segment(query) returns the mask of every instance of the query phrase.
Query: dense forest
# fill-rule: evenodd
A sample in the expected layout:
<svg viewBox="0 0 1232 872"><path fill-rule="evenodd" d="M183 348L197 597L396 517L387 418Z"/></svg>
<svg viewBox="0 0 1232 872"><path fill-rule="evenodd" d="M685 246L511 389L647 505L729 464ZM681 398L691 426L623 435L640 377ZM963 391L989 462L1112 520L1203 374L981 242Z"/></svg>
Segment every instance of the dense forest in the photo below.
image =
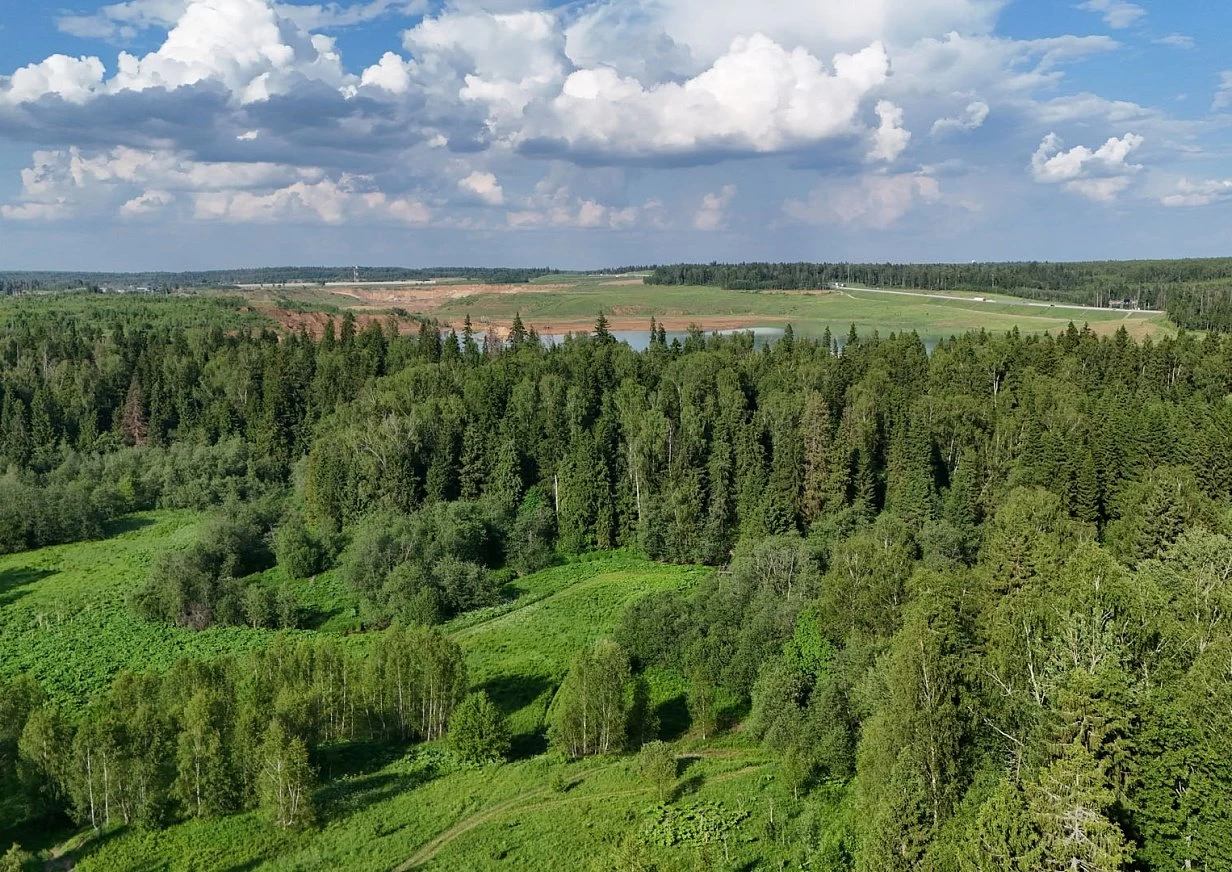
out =
<svg viewBox="0 0 1232 872"><path fill-rule="evenodd" d="M333 565L363 602L364 645L303 641L208 665L185 663L166 675L121 673L107 694L67 711L27 676L0 676L0 823L71 818L84 826L134 822L151 827L258 806L280 827L312 824L311 788L330 749L356 742L428 742L449 733L459 753L481 760L509 753L500 717L483 694L470 696L457 646L434 629L445 618L499 602L502 580L542 568L560 555L627 547L668 563L701 563L723 568L694 592L649 596L625 613L618 634L579 655L553 706L549 741L568 757L638 751L651 774L659 748L638 678L649 665L670 664L688 674L688 717L703 737L739 723L777 757L803 803L813 792L842 795L837 825L799 851L808 868L872 870L1202 869L1232 866L1232 623L1232 340L1214 333L1141 342L1072 327L1059 337L966 333L928 352L916 335L795 338L758 349L749 335L666 340L658 329L645 353L615 341L601 315L593 333L547 347L519 328L504 345L424 324L417 336L344 317L318 340L245 322L227 301L130 300L102 306L88 319L53 297L23 300L0 321L0 549L13 551L100 534L110 519L152 505L216 511L198 544L160 556L130 606L144 619L198 629L219 621L294 626L296 603L250 591L244 578L274 560L295 577ZM668 268L658 279L731 283L717 268ZM1222 267L1195 262L1181 281L1207 281Z"/></svg>
<svg viewBox="0 0 1232 872"><path fill-rule="evenodd" d="M757 263L659 266L646 280L649 284L718 286L733 290L824 289L836 283L925 291L970 291L1001 292L1032 299L1102 307L1128 303L1139 308L1165 310L1178 325L1193 330L1232 331L1232 259L1199 259L1189 260L1070 263L876 264L825 263Z"/></svg>

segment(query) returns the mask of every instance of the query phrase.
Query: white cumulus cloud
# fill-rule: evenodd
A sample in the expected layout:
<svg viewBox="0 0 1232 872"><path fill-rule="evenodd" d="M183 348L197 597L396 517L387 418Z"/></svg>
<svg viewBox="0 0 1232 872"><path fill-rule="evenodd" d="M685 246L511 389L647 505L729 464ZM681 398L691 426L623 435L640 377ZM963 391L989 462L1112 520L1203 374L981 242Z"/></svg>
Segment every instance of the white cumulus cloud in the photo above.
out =
<svg viewBox="0 0 1232 872"><path fill-rule="evenodd" d="M990 112L989 104L980 100L976 100L969 103L959 116L939 118L935 121L931 131L933 135L937 136L952 132L970 132L982 127Z"/></svg>
<svg viewBox="0 0 1232 872"><path fill-rule="evenodd" d="M1130 132L1119 138L1111 138L1096 150L1081 145L1065 151L1061 138L1052 132L1042 142L1032 158L1031 169L1034 179L1041 184L1060 184L1067 190L1098 201L1112 201L1129 186L1132 175L1142 169L1141 165L1129 163L1127 158L1144 143L1143 137Z"/></svg>
<svg viewBox="0 0 1232 872"><path fill-rule="evenodd" d="M8 79L7 84L0 78L0 103L18 104L39 99L47 95L58 96L71 103L80 104L89 99L102 83L105 75L105 68L101 61L94 57L72 57L56 53L39 63L26 66L16 70Z"/></svg>
<svg viewBox="0 0 1232 872"><path fill-rule="evenodd" d="M136 217L161 211L175 202L175 195L164 191L150 190L124 203L119 210L121 215L127 217Z"/></svg>
<svg viewBox="0 0 1232 872"><path fill-rule="evenodd" d="M1206 206L1219 202L1232 201L1232 180L1211 180L1192 182L1187 179L1182 179L1174 192L1161 198L1162 205L1173 208Z"/></svg>
<svg viewBox="0 0 1232 872"><path fill-rule="evenodd" d="M501 205L504 201L504 193L495 175L489 172L475 171L458 182L458 187L478 198L489 205Z"/></svg>
<svg viewBox="0 0 1232 872"><path fill-rule="evenodd" d="M872 161L894 162L906 149L913 134L902 126L904 114L902 108L887 100L877 102L875 111L880 121L879 126L873 135L873 148L867 159Z"/></svg>
<svg viewBox="0 0 1232 872"><path fill-rule="evenodd" d="M104 81L102 61L95 57L71 58L59 54L15 72L6 85L0 81L0 101L15 104L32 102L49 93L77 103L105 94L144 91L153 88L175 88L210 81L220 82L243 103L267 99L271 94L287 92L304 80L318 80L339 88L349 83L332 37L309 33L280 14L268 0L187 0L159 49L140 57L121 51L114 76Z"/></svg>
<svg viewBox="0 0 1232 872"><path fill-rule="evenodd" d="M570 150L640 156L683 154L694 152L771 152L857 132L860 104L888 76L888 60L884 46L875 44L854 55L841 54L834 59L832 72L818 59L802 49L789 51L765 36L740 37L708 70L682 83L667 82L648 88L607 68L574 71L535 128L543 139L562 142Z"/></svg>

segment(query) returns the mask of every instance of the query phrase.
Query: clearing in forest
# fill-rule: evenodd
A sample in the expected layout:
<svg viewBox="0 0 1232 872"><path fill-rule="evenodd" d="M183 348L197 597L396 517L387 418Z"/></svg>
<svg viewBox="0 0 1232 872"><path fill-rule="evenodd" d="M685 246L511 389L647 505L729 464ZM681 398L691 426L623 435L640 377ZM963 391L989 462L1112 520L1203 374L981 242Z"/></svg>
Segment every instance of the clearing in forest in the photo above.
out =
<svg viewBox="0 0 1232 872"><path fill-rule="evenodd" d="M599 309L604 310L613 331L643 331L653 317L669 331L682 331L695 323L707 331L792 325L798 334L817 337L827 329L844 336L853 323L861 333L916 332L929 343L974 329L1003 332L1017 328L1024 333L1063 332L1071 322L1080 327L1086 322L1098 334L1113 334L1123 325L1134 338L1175 333L1175 329L1164 313L1072 307L1029 301L1002 294L916 294L857 288L820 291L738 291L696 286L647 286L635 278L611 276L549 276L540 282L512 285L444 284L437 286L321 287L259 292L261 308L290 327L315 329L325 316L303 311L323 307L339 313L349 309L361 316L393 311L436 318L459 329L469 314L477 330L506 331L516 313L544 336L590 330Z"/></svg>
<svg viewBox="0 0 1232 872"><path fill-rule="evenodd" d="M515 762L487 768L460 765L440 745L421 745L407 753L387 747L332 747L321 752L320 827L307 833L284 833L270 828L255 812L176 826L161 832L119 829L68 854L79 870L131 868L409 869L541 868L550 860L577 869L618 844L654 804L653 791L639 775L633 757L565 763L546 753L545 722L555 692L577 650L611 633L627 605L655 591L691 589L712 572L705 568L660 566L625 552L584 557L512 582L505 604L460 617L445 628L465 650L472 686L487 690L511 720ZM61 700L78 703L98 691L118 668L167 667L177 656L216 657L268 644L274 632L228 628L194 633L144 623L129 615L123 597L140 582L156 549L192 538L199 515L161 511L129 518L109 540L53 547L0 559L0 670L32 669ZM702 746L685 742L691 756L682 761L682 802L736 818L771 813L764 754L750 745L711 754ZM296 591L322 615L316 634L344 628L349 609L346 590L324 575ZM682 706L680 675L650 675L655 704L669 708ZM348 644L365 645L366 636L347 636Z"/></svg>

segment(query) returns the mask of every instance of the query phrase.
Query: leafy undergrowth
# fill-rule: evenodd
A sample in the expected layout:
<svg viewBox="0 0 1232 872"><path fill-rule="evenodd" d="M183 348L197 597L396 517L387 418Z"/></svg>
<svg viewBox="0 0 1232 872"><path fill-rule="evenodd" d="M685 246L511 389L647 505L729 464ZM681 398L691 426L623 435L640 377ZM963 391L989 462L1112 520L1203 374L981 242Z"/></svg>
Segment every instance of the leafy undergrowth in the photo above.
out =
<svg viewBox="0 0 1232 872"><path fill-rule="evenodd" d="M144 582L154 556L163 548L190 544L196 534L201 515L189 512L152 512L129 516L114 525L114 535L106 540L71 544L0 557L0 674L28 673L36 677L55 700L71 709L105 689L116 673L124 669L164 669L183 657L210 659L268 645L273 632L223 626L199 632L143 621L132 613L125 599ZM313 580L296 582L292 586L305 609L306 622L322 631L347 628L355 611L353 600L329 572ZM268 583L277 587L285 578L277 568L264 575Z"/></svg>

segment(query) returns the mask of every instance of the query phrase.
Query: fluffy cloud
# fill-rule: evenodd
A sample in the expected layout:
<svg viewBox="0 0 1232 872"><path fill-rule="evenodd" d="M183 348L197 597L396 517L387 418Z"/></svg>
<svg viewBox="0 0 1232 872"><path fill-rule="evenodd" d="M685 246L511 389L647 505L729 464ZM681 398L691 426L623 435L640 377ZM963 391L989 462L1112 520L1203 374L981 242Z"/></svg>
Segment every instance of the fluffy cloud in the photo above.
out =
<svg viewBox="0 0 1232 872"><path fill-rule="evenodd" d="M709 231L723 229L727 222L727 210L734 199L736 194L736 187L732 185L725 185L719 192L706 194L703 198L702 204L693 217L692 225L696 230Z"/></svg>
<svg viewBox="0 0 1232 872"><path fill-rule="evenodd" d="M1177 185L1176 191L1161 198L1163 205L1174 208L1207 206L1219 202L1232 201L1232 180L1209 180L1195 183L1183 178Z"/></svg>
<svg viewBox="0 0 1232 872"><path fill-rule="evenodd" d="M487 172L475 171L458 182L458 187L489 205L499 206L505 201L503 191L494 174Z"/></svg>
<svg viewBox="0 0 1232 872"><path fill-rule="evenodd" d="M247 191L202 193L194 196L194 217L200 220L222 220L239 223L313 223L340 224L345 221L392 220L420 226L432 220L432 211L425 205L412 197L391 198L378 191L363 191L362 184L365 180L345 177L338 181L327 179L315 183L297 182L284 188L262 193Z"/></svg>
<svg viewBox="0 0 1232 872"><path fill-rule="evenodd" d="M1045 184L1060 184L1067 190L1095 200L1107 202L1113 200L1129 186L1132 175L1143 167L1128 162L1128 157L1144 143L1143 137L1129 133L1120 138L1111 138L1096 150L1081 145L1065 151L1060 138L1053 132L1044 139L1032 158L1031 171L1036 181Z"/></svg>
<svg viewBox="0 0 1232 872"><path fill-rule="evenodd" d="M481 105L487 108L489 123L503 133L507 124L516 124L528 102L556 93L566 74L568 62L564 55L564 36L554 15L546 12L528 11L509 14L446 14L425 20L404 35L404 47L417 59L409 64L411 75L427 92L445 97L452 104L457 97L464 103Z"/></svg>
<svg viewBox="0 0 1232 872"><path fill-rule="evenodd" d="M175 202L175 195L165 191L149 190L121 205L119 212L122 217L135 217L158 212L171 205Z"/></svg>
<svg viewBox="0 0 1232 872"><path fill-rule="evenodd" d="M55 95L71 103L80 104L89 99L102 83L106 70L99 58L87 57L75 58L58 54L49 57L44 61L18 69L5 81L0 78L0 102L14 105L37 100L47 95Z"/></svg>
<svg viewBox="0 0 1232 872"><path fill-rule="evenodd" d="M905 151L912 136L902 125L904 114L902 109L890 101L882 100L877 103L875 110L880 122L879 126L873 136L873 148L867 158L871 161L893 162Z"/></svg>
<svg viewBox="0 0 1232 872"><path fill-rule="evenodd" d="M1140 19L1147 15L1146 9L1133 3L1122 0L1088 0L1080 4L1079 8L1102 15L1106 24L1115 29L1121 29L1128 28Z"/></svg>
<svg viewBox="0 0 1232 872"><path fill-rule="evenodd" d="M883 229L890 227L918 205L938 202L941 198L940 182L926 171L916 173L867 175L854 184L844 184L818 188L812 192L807 200L790 200L784 204L783 211L790 218L803 223L846 226L850 228Z"/></svg>
<svg viewBox="0 0 1232 872"><path fill-rule="evenodd" d="M131 41L141 32L156 28L173 27L190 5L191 0L128 0L124 2L107 5L92 13L64 13L56 19L59 30L74 36L121 42ZM426 0L372 0L348 5L336 3L304 5L275 3L275 8L279 15L305 29L339 28L367 23L391 14L410 15L423 13L427 8Z"/></svg>
<svg viewBox="0 0 1232 872"><path fill-rule="evenodd" d="M668 82L646 89L637 80L621 77L613 70L601 68L575 71L565 80L562 91L532 129L541 132L524 143L528 151L559 150L585 155L614 154L629 157L699 153L773 152L855 133L861 102L888 77L888 60L884 46L875 44L853 55L836 56L831 74L820 60L800 48L789 52L766 36L740 37L708 70L682 83Z"/></svg>
<svg viewBox="0 0 1232 872"><path fill-rule="evenodd" d="M121 51L114 76L104 81L102 61L97 58L70 58L59 54L15 72L6 84L0 81L0 101L15 104L32 103L47 95L55 95L78 104L102 95L143 91L155 88L170 89L217 81L242 103L263 100L275 93L285 93L304 80L317 80L338 88L350 83L331 37L312 35L285 18L266 0L188 0L159 49L141 57Z"/></svg>
<svg viewBox="0 0 1232 872"><path fill-rule="evenodd" d="M953 132L971 132L982 126L990 113L990 106L984 101L977 100L969 103L961 114L955 117L944 117L935 121L931 131L934 136L938 136Z"/></svg>
<svg viewBox="0 0 1232 872"><path fill-rule="evenodd" d="M106 152L85 155L80 149L36 152L31 167L23 171L20 200L0 213L12 220L44 219L79 212L111 214L132 218L163 212L181 203L188 204L191 217L204 220L227 220L241 223L287 221L338 223L345 220L422 224L432 219L431 209L413 196L390 197L376 189L372 178L347 173L335 179L318 169L299 168L273 163L203 163L172 152L153 152L121 147Z"/></svg>

